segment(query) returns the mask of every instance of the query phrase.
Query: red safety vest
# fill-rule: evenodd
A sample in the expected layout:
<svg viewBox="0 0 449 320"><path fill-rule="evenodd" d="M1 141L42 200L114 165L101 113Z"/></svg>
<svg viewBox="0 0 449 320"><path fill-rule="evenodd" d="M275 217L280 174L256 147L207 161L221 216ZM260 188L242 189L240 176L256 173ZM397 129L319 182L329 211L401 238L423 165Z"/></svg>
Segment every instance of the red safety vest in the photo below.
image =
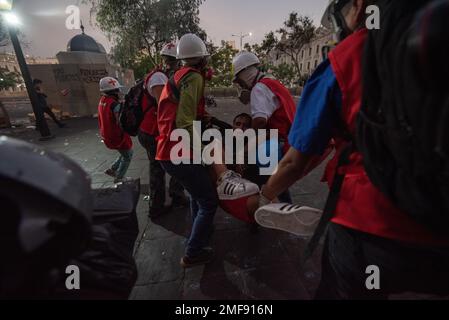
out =
<svg viewBox="0 0 449 320"><path fill-rule="evenodd" d="M157 116L158 126L159 131L156 159L160 161L170 161L170 153L172 149L180 141L170 141L170 135L176 128L176 116L179 103L173 95L171 90L170 83L167 83L163 90L160 98ZM189 73L194 72L201 74L204 77L199 70L193 68L185 67L177 71L174 76L174 81L177 88L180 88L180 83L184 77L186 77ZM203 118L206 113L205 110L205 100L203 96L197 108L197 119Z"/></svg>
<svg viewBox="0 0 449 320"><path fill-rule="evenodd" d="M429 231L414 221L405 213L396 208L371 182L364 169L362 155L358 152L354 152L350 157L349 164L340 168L340 172L345 174L339 198L332 222L360 231L382 237L410 243L436 245L449 243L446 239L437 238ZM356 118L361 106L362 94L362 57L367 33L367 29L362 29L347 38L328 55L342 95L342 118L348 129L354 136L356 127ZM346 145L345 141L335 136L336 150L336 155L328 164L326 171L325 178L331 186L339 157Z"/></svg>
<svg viewBox="0 0 449 320"><path fill-rule="evenodd" d="M159 136L158 130L157 119L157 101L150 94L147 89L149 81L154 74L158 72L164 72L159 69L155 69L149 73L146 77L144 83L145 93L142 99L142 109L145 114L144 118L141 123L140 130L145 133L152 136Z"/></svg>
<svg viewBox="0 0 449 320"><path fill-rule="evenodd" d="M113 111L113 108L118 102L116 98L112 96L102 96L99 103L98 108L98 117L101 137L103 138L105 144L109 149L118 150L130 150L132 147L132 141L129 135L124 132L120 127L117 122L116 118Z"/></svg>
<svg viewBox="0 0 449 320"><path fill-rule="evenodd" d="M293 98L287 88L281 83L278 80L270 78L262 78L259 82L267 86L279 100L280 105L267 121L267 129L277 129L278 131L279 139L285 142L284 147L284 155L290 147L288 143L288 136L295 116L296 110L296 106Z"/></svg>

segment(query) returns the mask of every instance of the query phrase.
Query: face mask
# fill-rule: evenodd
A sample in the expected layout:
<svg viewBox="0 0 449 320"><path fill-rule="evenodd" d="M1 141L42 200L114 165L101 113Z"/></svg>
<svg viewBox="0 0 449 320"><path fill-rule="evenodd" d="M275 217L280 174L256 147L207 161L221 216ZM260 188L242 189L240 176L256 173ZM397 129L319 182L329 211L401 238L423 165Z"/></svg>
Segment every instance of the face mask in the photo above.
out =
<svg viewBox="0 0 449 320"><path fill-rule="evenodd" d="M239 98L240 102L244 104L244 105L248 105L250 103L251 99L251 91L246 89L242 89L239 94Z"/></svg>

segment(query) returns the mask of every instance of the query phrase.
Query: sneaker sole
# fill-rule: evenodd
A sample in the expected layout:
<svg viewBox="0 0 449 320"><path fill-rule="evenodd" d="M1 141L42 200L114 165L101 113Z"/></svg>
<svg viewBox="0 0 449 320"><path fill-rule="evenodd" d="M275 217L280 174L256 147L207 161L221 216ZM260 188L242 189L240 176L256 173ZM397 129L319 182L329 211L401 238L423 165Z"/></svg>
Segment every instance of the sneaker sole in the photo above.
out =
<svg viewBox="0 0 449 320"><path fill-rule="evenodd" d="M313 234L320 220L322 213L322 211L315 209L306 207L302 207L289 213L282 213L261 208L255 213L255 219L258 224L266 228L279 230L303 237L311 237Z"/></svg>

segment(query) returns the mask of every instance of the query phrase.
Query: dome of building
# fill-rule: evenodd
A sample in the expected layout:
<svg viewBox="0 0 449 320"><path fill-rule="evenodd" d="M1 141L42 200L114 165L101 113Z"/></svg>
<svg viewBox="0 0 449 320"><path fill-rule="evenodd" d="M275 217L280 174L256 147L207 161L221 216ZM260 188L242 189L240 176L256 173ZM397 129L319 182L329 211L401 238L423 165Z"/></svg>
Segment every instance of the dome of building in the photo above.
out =
<svg viewBox="0 0 449 320"><path fill-rule="evenodd" d="M84 52L101 53L105 53L105 51L104 47L100 44L93 38L89 36L84 33L84 28L85 27L81 26L82 32L83 33L75 36L68 42L67 49L68 52Z"/></svg>

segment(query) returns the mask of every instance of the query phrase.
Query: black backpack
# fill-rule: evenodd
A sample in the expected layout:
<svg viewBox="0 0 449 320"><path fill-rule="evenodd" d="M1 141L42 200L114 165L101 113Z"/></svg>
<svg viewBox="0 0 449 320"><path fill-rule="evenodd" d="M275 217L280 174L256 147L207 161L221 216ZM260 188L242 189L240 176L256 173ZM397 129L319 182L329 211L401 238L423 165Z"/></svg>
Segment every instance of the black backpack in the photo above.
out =
<svg viewBox="0 0 449 320"><path fill-rule="evenodd" d="M357 147L363 154L366 171L373 184L401 209L436 235L449 235L449 65L448 55L449 35L448 29L449 13L449 1L425 1L393 0L385 3L382 10L381 30L370 31L365 52L363 76L364 88L362 105L357 124Z"/></svg>
<svg viewBox="0 0 449 320"><path fill-rule="evenodd" d="M139 131L140 126L144 118L146 113L150 111L153 107L157 109L157 102L155 98L150 95L146 89L145 84L147 79L153 74L159 71L153 71L144 80L140 81L133 87L128 92L125 97L125 101L121 108L119 119L120 126L122 130L132 136L137 136ZM150 101L151 106L145 110L142 109L142 104L144 95L146 95Z"/></svg>

